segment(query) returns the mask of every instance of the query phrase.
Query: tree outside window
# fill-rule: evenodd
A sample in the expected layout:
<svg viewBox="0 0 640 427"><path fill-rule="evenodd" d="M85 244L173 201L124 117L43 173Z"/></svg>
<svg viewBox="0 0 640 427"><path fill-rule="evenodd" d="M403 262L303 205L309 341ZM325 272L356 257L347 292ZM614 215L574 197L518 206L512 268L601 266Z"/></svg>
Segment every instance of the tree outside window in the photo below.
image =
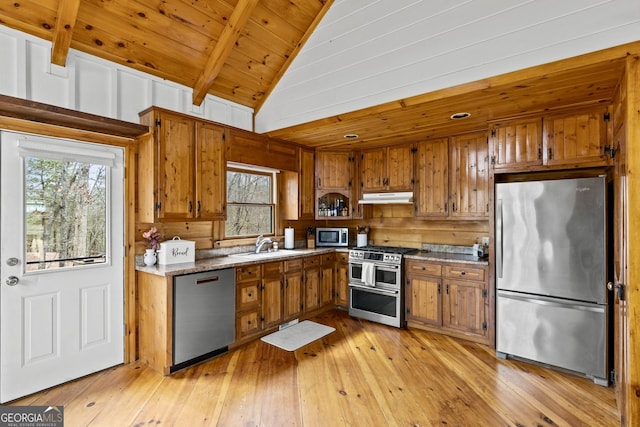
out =
<svg viewBox="0 0 640 427"><path fill-rule="evenodd" d="M274 186L274 173L259 172L237 169L227 169L227 218L225 224L225 237L243 237L256 236L262 234L273 234L274 226L274 216L275 206L273 200Z"/></svg>
<svg viewBox="0 0 640 427"><path fill-rule="evenodd" d="M107 192L107 167L83 162L63 161L28 157L25 161L25 189L26 251L27 271L61 268L92 263L105 262L107 218L106 196Z"/></svg>

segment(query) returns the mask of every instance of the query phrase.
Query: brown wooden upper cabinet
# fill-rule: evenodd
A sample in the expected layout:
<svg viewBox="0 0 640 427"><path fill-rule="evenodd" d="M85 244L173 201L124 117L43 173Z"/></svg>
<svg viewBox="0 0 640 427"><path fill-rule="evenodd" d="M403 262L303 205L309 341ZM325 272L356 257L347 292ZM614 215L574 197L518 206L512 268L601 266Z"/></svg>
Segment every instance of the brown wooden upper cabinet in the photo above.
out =
<svg viewBox="0 0 640 427"><path fill-rule="evenodd" d="M315 154L315 175L316 179L315 194L315 219L337 219L352 218L352 212L357 201L353 196L353 182L355 166L355 160L353 151L317 150Z"/></svg>
<svg viewBox="0 0 640 427"><path fill-rule="evenodd" d="M361 152L361 172L362 193L387 192L412 191L414 182L413 169L413 159L415 151L413 144L407 144L403 145L384 147L365 150Z"/></svg>
<svg viewBox="0 0 640 427"><path fill-rule="evenodd" d="M503 122L492 126L490 140L491 148L491 164L496 172L503 170L524 169L537 166L542 164L542 121L540 117L531 119Z"/></svg>
<svg viewBox="0 0 640 427"><path fill-rule="evenodd" d="M418 217L446 217L449 215L448 200L448 138L419 142L416 147L417 148L415 161L416 165L416 180L414 192L414 214Z"/></svg>
<svg viewBox="0 0 640 427"><path fill-rule="evenodd" d="M487 136L485 132L451 137L450 142L449 156L450 206L450 215L454 217L475 218L483 218L488 216L489 210L489 161Z"/></svg>
<svg viewBox="0 0 640 427"><path fill-rule="evenodd" d="M195 219L210 220L226 218L226 170L225 147L225 128L214 123L154 107L141 112L141 122L155 129L153 137L142 141L139 146L138 188L140 221L151 222L158 220L191 220Z"/></svg>
<svg viewBox="0 0 640 427"><path fill-rule="evenodd" d="M542 117L496 123L491 127L490 148L491 163L496 173L504 172L547 169L570 167L585 167L611 165L611 159L606 150L610 144L612 128L610 120L609 108L605 106L601 107L555 114Z"/></svg>
<svg viewBox="0 0 640 427"><path fill-rule="evenodd" d="M604 149L610 144L612 131L609 111L606 106L591 110L543 117L543 163L550 166L579 164L583 166L594 166L611 164L611 158Z"/></svg>
<svg viewBox="0 0 640 427"><path fill-rule="evenodd" d="M354 155L352 151L328 151L318 150L316 153L316 167L315 171L316 179L316 190L335 191L350 191L352 184L352 164Z"/></svg>
<svg viewBox="0 0 640 427"><path fill-rule="evenodd" d="M298 173L299 177L299 219L313 219L315 210L315 154L314 150L305 148L300 148L299 153L299 169Z"/></svg>
<svg viewBox="0 0 640 427"><path fill-rule="evenodd" d="M416 183L414 193L414 216L419 217L462 218L486 218L488 214L489 192L488 168L489 164L486 133L475 133L453 137L420 142L417 146L416 157Z"/></svg>

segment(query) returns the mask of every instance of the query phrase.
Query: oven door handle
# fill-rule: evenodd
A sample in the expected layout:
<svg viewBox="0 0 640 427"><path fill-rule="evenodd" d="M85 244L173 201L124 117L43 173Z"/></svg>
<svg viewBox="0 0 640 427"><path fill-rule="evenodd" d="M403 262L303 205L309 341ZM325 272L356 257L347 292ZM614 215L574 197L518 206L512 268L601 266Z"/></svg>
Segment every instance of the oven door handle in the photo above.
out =
<svg viewBox="0 0 640 427"><path fill-rule="evenodd" d="M380 294L387 295L392 295L394 296L399 294L399 290L388 290L375 287L371 287L364 285L359 285L350 283L349 286L350 287L367 291Z"/></svg>

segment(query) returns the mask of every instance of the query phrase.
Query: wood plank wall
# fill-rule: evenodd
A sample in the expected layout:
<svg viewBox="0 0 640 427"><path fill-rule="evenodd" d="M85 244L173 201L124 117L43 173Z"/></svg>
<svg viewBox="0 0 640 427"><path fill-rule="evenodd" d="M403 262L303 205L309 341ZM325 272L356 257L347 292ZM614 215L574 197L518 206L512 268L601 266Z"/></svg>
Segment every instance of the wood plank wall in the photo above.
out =
<svg viewBox="0 0 640 427"><path fill-rule="evenodd" d="M455 245L470 245L481 241L481 237L489 235L489 219L476 221L433 219L413 218L413 205L380 205L373 206L371 218L354 220L290 221L282 221L280 225L280 233L283 233L282 229L289 225L294 227L296 240L305 238L307 227L348 227L350 232L350 240L355 241L356 227L366 225L371 229L368 238L371 243L378 245L401 246L405 247L420 248L423 243Z"/></svg>

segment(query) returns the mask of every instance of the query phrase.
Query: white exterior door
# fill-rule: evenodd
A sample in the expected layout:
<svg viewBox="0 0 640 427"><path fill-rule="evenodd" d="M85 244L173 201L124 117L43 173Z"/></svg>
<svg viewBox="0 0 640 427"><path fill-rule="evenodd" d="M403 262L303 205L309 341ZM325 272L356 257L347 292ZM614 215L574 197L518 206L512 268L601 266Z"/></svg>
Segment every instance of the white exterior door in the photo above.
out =
<svg viewBox="0 0 640 427"><path fill-rule="evenodd" d="M0 364L0 402L6 402L123 362L124 353L123 300L124 279L123 216L123 150L119 148L2 131L0 135L0 257L1 278L0 285Z"/></svg>

